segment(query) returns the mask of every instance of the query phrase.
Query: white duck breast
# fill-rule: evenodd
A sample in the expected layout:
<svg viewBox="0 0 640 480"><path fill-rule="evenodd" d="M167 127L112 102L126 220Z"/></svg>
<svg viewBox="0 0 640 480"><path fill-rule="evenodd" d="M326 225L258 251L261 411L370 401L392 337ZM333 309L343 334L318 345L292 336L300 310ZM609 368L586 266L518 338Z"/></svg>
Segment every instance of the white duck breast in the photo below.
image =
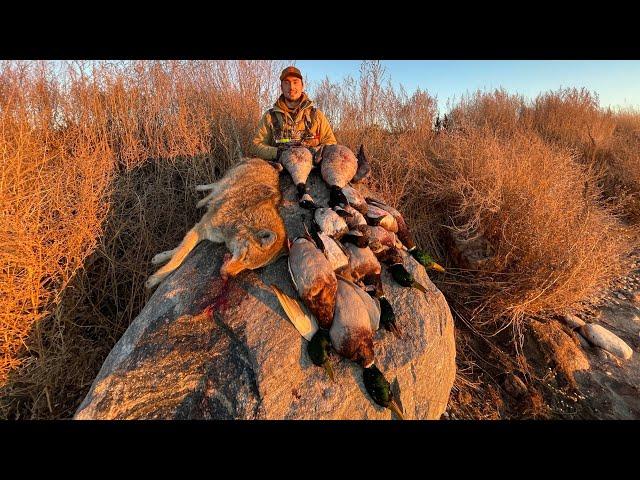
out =
<svg viewBox="0 0 640 480"><path fill-rule="evenodd" d="M324 247L323 253L331 264L334 272L339 270L347 266L349 262L348 255L343 250L337 242L327 235L323 233L319 233L319 237Z"/></svg>
<svg viewBox="0 0 640 480"><path fill-rule="evenodd" d="M369 206L366 201L364 196L357 190L353 186L348 185L340 189L345 196L350 205L362 214L366 214L368 210Z"/></svg>
<svg viewBox="0 0 640 480"><path fill-rule="evenodd" d="M313 161L311 152L307 148L301 147L294 147L283 152L281 156L280 160L285 169L289 172L293 181L296 186L300 184L305 184L313 167Z"/></svg>
<svg viewBox="0 0 640 480"><path fill-rule="evenodd" d="M378 299L371 296L365 290L361 288L357 285L338 275L338 280L344 280L348 282L360 297L368 311L371 327L374 332L379 329L381 309L380 308L380 303Z"/></svg>
<svg viewBox="0 0 640 480"><path fill-rule="evenodd" d="M341 145L325 145L322 155L321 172L322 177L327 184L331 186L336 186L341 188L345 187L357 172L358 164L357 158L348 147Z"/></svg>
<svg viewBox="0 0 640 480"><path fill-rule="evenodd" d="M369 366L374 361L373 348L373 329L368 309L356 289L348 282L338 277L338 285L333 322L329 332L333 347L343 357L359 362L364 366Z"/></svg>
<svg viewBox="0 0 640 480"><path fill-rule="evenodd" d="M381 266L374 253L369 247L361 248L349 243L344 245L349 257L349 264L342 274L345 278L354 282L358 282L366 278L372 279L381 274Z"/></svg>
<svg viewBox="0 0 640 480"><path fill-rule="evenodd" d="M387 211L377 207L369 205L366 215L369 223L374 222L376 226L381 226L387 230L394 233L398 231L398 225L396 219Z"/></svg>
<svg viewBox="0 0 640 480"><path fill-rule="evenodd" d="M349 229L349 228L345 220L341 217L333 210L329 208L317 208L314 213L314 220L322 232L331 237L337 239L346 233Z"/></svg>

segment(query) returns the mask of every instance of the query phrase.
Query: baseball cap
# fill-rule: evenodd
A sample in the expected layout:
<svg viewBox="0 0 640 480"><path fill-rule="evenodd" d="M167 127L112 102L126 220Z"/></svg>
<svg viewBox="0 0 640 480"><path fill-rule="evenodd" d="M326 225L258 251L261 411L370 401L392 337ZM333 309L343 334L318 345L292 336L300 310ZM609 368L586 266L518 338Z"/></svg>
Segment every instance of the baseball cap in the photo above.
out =
<svg viewBox="0 0 640 480"><path fill-rule="evenodd" d="M299 69L293 66L290 66L285 68L282 72L280 76L280 81L284 80L287 76L295 76L303 80L302 74L301 73Z"/></svg>

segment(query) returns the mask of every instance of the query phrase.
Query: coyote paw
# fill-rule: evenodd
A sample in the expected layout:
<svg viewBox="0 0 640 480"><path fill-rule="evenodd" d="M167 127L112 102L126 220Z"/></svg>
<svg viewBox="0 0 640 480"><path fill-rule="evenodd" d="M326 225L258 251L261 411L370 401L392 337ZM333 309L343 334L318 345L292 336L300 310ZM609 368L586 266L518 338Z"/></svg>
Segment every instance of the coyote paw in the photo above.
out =
<svg viewBox="0 0 640 480"><path fill-rule="evenodd" d="M163 253L158 253L160 254L156 254L151 260L151 263L155 265L162 263L166 260L166 255Z"/></svg>
<svg viewBox="0 0 640 480"><path fill-rule="evenodd" d="M156 286L159 282L159 281L157 278L157 277L152 276L148 278L144 285L147 290L149 290Z"/></svg>

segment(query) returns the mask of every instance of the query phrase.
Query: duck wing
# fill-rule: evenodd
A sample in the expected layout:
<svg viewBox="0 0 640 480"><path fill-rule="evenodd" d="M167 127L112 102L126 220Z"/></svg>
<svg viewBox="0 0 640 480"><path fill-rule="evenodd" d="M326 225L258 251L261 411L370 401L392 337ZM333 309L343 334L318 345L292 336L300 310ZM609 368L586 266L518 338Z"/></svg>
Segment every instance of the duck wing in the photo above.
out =
<svg viewBox="0 0 640 480"><path fill-rule="evenodd" d="M283 292L275 285L271 285L271 288L289 319L299 333L309 342L319 328L315 318L308 312L306 310L302 304L295 299L287 295Z"/></svg>

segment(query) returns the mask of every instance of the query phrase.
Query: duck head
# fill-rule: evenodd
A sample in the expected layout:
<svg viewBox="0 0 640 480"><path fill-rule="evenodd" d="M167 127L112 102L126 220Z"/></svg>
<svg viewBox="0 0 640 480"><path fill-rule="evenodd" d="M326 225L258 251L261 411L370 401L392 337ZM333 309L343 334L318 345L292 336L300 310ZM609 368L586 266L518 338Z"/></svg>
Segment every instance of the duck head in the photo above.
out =
<svg viewBox="0 0 640 480"><path fill-rule="evenodd" d="M395 400L391 386L382 373L375 365L371 365L371 366L363 370L363 382L368 393L376 404L393 411L400 419L404 419L401 411Z"/></svg>

